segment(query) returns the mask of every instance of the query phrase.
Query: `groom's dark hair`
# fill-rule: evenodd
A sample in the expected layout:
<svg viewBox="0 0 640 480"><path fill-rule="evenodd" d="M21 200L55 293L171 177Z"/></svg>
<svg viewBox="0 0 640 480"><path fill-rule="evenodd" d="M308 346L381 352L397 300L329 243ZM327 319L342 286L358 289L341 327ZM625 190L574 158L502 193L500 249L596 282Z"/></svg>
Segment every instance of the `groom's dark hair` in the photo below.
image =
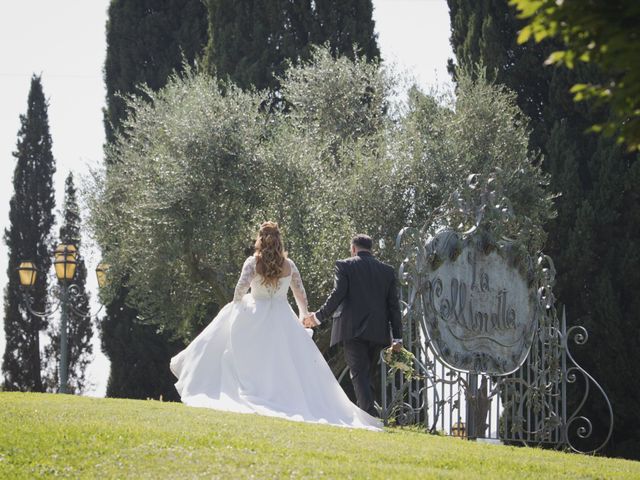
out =
<svg viewBox="0 0 640 480"><path fill-rule="evenodd" d="M371 238L367 235L363 234L357 234L352 238L351 243L354 246L361 249L370 250L372 249L373 242Z"/></svg>

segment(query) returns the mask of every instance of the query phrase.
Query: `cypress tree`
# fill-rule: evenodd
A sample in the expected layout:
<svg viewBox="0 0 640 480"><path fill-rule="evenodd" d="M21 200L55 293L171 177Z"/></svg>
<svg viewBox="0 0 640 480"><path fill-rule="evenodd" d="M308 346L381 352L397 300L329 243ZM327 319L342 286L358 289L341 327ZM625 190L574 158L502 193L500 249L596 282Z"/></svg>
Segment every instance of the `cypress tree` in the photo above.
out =
<svg viewBox="0 0 640 480"><path fill-rule="evenodd" d="M523 24L514 17L514 9L508 6L506 0L448 0L450 12L451 30L450 40L457 64L450 58L448 66L449 73L455 78L456 65L472 70L480 64L486 69L488 79L504 85L518 94L518 104L521 109L531 120L532 133L531 137L534 148L545 142L545 137L548 133L543 116L548 103L552 71L541 66L553 47L548 41L534 46L531 42L520 46L517 42L517 33Z"/></svg>
<svg viewBox="0 0 640 480"><path fill-rule="evenodd" d="M104 71L107 95L104 117L107 142L112 144L116 139L117 132L121 132L127 116L123 96L145 94L139 87L142 83L154 90L162 88L173 71L181 72L184 64L195 65L207 42L207 11L201 0L112 0L108 11L107 34L107 53ZM111 362L107 396L137 398L152 398L177 399L177 394L173 386L174 379L168 368L170 358L183 346L174 342L166 335L159 334L154 327L139 324L136 320L138 312L127 306L127 290L122 288L106 308L106 315L100 322L102 349Z"/></svg>
<svg viewBox="0 0 640 480"><path fill-rule="evenodd" d="M115 321L104 320L101 329L101 338L102 350L112 362L106 393L108 397L147 399L154 398L177 401L179 397L174 387L175 378L169 369L169 359L185 346L172 340L169 336L158 332L155 326L139 324L136 320L138 312L125 304L128 290L123 288L119 291L119 295L106 308L106 319L119 319Z"/></svg>
<svg viewBox="0 0 640 480"><path fill-rule="evenodd" d="M210 35L206 53L207 64L210 71L221 78L229 78L242 88L273 89L277 86L276 76L283 74L288 59L295 60L297 56L306 57L311 29L312 21L311 1L290 2L283 0L206 0L209 16L209 29Z"/></svg>
<svg viewBox="0 0 640 480"><path fill-rule="evenodd" d="M17 148L13 155L17 161L13 178L14 193L10 203L9 228L5 230L5 241L9 250L8 277L4 305L5 309L4 324L6 344L3 360L4 389L19 391L43 391L40 350L39 332L47 327L47 321L29 313L21 294L16 270L21 260L32 260L39 270L35 284L29 293L33 300L33 309L44 312L47 308L48 274L51 264L51 242L50 233L54 220L53 210L54 202L53 175L55 171L55 163L52 151L52 139L49 131L48 108L42 86L41 77L33 75L28 98L27 114L20 116L21 127L18 133Z"/></svg>
<svg viewBox="0 0 640 480"><path fill-rule="evenodd" d="M279 78L284 72L289 61L309 58L311 44L319 45L328 43L334 56L343 55L353 58L354 54L353 45L357 43L359 55L365 54L369 60L378 59L379 54L372 16L373 7L371 0L304 0L293 2L285 0L206 0L209 13L209 29L210 35L206 55L208 69L221 78L229 78L242 88L269 89L276 92L279 88Z"/></svg>
<svg viewBox="0 0 640 480"><path fill-rule="evenodd" d="M313 43L318 44L328 43L334 56L343 55L353 59L355 54L366 56L369 60L377 60L380 55L375 32L375 23L372 18L373 12L372 0L354 0L350 1L338 0L315 0L315 33L312 37ZM356 52L354 52L354 45L358 46Z"/></svg>
<svg viewBox="0 0 640 480"><path fill-rule="evenodd" d="M63 224L60 229L60 243L71 244L77 248L77 265L74 279L75 291L69 298L70 307L68 311L67 325L68 345L68 376L67 391L71 393L82 393L86 387L86 380L85 375L86 369L91 360L92 350L91 340L93 335L91 317L82 313L89 313L89 295L86 288L87 269L82 255L80 230L81 226L81 220L72 173L68 174L65 183L65 194L63 214ZM57 391L59 384L60 338L60 324L50 324L49 329L50 344L45 347L45 354L48 364L48 371L46 377L47 390L52 391Z"/></svg>
<svg viewBox="0 0 640 480"><path fill-rule="evenodd" d="M112 0L109 7L106 30L107 46L104 74L107 93L106 106L104 114L106 137L109 143L113 142L116 132L120 130L127 116L123 97L132 94L143 95L139 87L142 83L154 90L162 88L173 71L182 71L183 62L193 65L201 54L207 42L207 12L201 0Z"/></svg>
<svg viewBox="0 0 640 480"><path fill-rule="evenodd" d="M638 156L626 154L611 141L584 133L589 126L606 118L607 112L590 109L586 104L573 102L569 89L575 83L597 80L599 73L589 66L570 70L542 66L544 61L555 46L547 42L517 45L517 31L523 26L505 0L448 0L452 29L451 43L459 66L471 69L480 62L496 80L517 92L519 106L531 118L530 148L540 150L545 158L543 166L551 175L551 189L561 194L556 200L557 218L548 225L548 244L545 250L554 259L558 273L555 292L559 302L566 305L569 323L583 325L589 330L589 343L583 348L570 345L581 365L601 383L614 406L615 431L605 453L637 458L640 453L640 421L636 413L640 407L640 386L633 380L631 371L615 358L623 358L626 365L640 362L640 354L635 346L640 328L637 322L640 257L637 253L640 228L640 197ZM606 410L593 392L582 413L594 422L594 436L605 432ZM449 70L456 71L451 61Z"/></svg>

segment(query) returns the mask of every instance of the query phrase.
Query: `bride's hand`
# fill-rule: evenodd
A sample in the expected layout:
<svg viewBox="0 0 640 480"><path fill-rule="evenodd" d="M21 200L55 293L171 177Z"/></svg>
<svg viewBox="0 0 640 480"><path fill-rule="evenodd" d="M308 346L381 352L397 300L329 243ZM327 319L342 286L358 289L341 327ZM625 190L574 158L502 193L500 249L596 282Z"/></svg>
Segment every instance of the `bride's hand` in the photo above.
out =
<svg viewBox="0 0 640 480"><path fill-rule="evenodd" d="M313 328L317 326L317 325L313 317L314 313L309 313L304 317L303 321L303 325L307 328Z"/></svg>

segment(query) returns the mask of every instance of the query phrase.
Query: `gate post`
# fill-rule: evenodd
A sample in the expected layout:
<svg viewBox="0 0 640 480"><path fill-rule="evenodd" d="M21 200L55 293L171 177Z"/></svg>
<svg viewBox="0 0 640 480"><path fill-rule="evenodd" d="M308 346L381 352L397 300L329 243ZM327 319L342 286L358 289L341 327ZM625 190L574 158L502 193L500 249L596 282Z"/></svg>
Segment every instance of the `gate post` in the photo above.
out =
<svg viewBox="0 0 640 480"><path fill-rule="evenodd" d="M477 437L476 421L477 415L477 400L478 396L477 375L471 374L469 376L469 380L466 392L466 414L467 436L468 440L475 440Z"/></svg>

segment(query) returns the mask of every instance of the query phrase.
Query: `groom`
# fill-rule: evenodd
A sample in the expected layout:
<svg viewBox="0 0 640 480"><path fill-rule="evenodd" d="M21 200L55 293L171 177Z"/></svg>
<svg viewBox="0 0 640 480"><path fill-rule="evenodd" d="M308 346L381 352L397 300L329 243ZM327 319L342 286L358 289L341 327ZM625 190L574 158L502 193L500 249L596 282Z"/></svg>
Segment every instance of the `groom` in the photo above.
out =
<svg viewBox="0 0 640 480"><path fill-rule="evenodd" d="M400 350L402 346L402 329L400 308L397 295L395 273L392 267L377 260L371 253L372 240L368 235L358 234L351 241L351 258L337 261L335 267L335 282L333 290L324 304L317 312L309 314L304 320L304 326L311 328L327 321L334 315L331 336L331 346L342 342L346 362L349 367L358 405L361 409L374 416L378 416L374 406L374 392L372 382L372 376L382 348L391 343L393 350ZM333 314L337 310L341 310L339 314Z"/></svg>

